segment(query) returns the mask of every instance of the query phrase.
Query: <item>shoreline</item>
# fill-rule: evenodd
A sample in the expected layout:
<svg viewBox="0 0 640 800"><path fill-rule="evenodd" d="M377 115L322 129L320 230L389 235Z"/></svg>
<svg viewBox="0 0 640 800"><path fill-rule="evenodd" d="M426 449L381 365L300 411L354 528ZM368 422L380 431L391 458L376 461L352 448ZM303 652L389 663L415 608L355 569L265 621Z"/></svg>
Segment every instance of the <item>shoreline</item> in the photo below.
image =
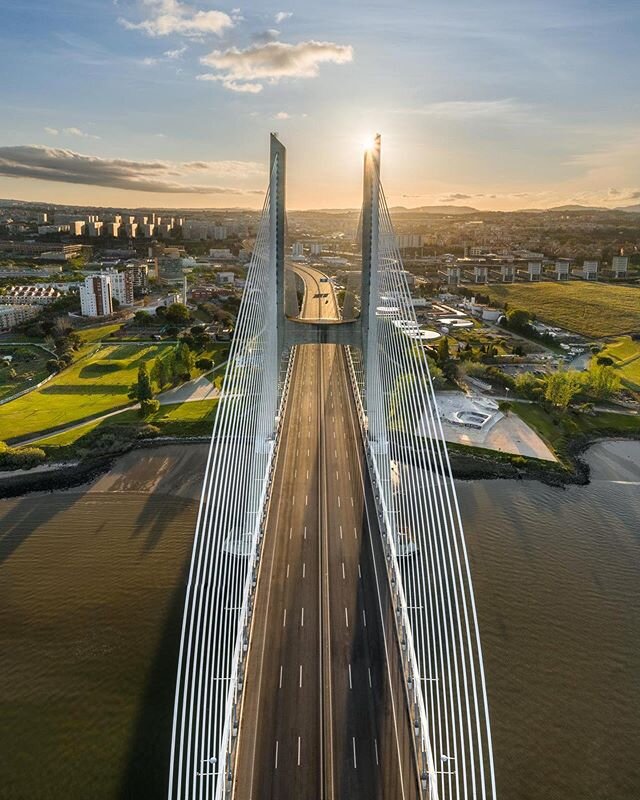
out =
<svg viewBox="0 0 640 800"><path fill-rule="evenodd" d="M487 480L536 480L544 484L561 488L571 485L587 486L590 482L590 467L582 456L593 446L604 441L639 441L639 433L635 435L618 436L612 435L582 436L569 443L565 457L568 463L562 461L550 462L507 453L447 443L447 450L454 480L462 481ZM186 446L208 444L211 437L193 437L187 438L159 437L132 442L130 447L117 453L111 453L74 462L51 464L48 469L33 471L17 470L15 475L4 473L0 480L0 499L7 499L32 494L45 494L77 488L87 485L111 470L117 460L133 450L176 445Z"/></svg>

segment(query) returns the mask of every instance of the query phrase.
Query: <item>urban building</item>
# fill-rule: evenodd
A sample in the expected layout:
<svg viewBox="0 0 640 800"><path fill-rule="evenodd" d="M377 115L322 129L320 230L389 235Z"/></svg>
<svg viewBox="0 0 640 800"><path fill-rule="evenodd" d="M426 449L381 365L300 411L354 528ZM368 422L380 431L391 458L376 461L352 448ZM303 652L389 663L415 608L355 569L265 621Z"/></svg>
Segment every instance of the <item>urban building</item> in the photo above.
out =
<svg viewBox="0 0 640 800"><path fill-rule="evenodd" d="M53 287L49 286L17 285L9 287L5 293L0 295L0 304L17 305L46 305L51 303L61 297L61 293Z"/></svg>
<svg viewBox="0 0 640 800"><path fill-rule="evenodd" d="M396 234L396 245L399 250L422 248L423 244L423 236L420 234Z"/></svg>
<svg viewBox="0 0 640 800"><path fill-rule="evenodd" d="M312 243L310 246L310 254L313 256L318 256L322 254L323 250L323 245L320 243Z"/></svg>
<svg viewBox="0 0 640 800"><path fill-rule="evenodd" d="M617 255L612 258L612 271L615 278L621 278L626 277L628 269L629 257L624 255Z"/></svg>
<svg viewBox="0 0 640 800"><path fill-rule="evenodd" d="M134 296L133 277L131 272L127 270L121 271L111 268L102 273L110 278L112 298L116 299L120 305L125 306L133 305L134 301Z"/></svg>
<svg viewBox="0 0 640 800"><path fill-rule="evenodd" d="M558 281L568 280L570 275L570 261L566 259L560 259L555 262L554 273L555 271L555 276Z"/></svg>
<svg viewBox="0 0 640 800"><path fill-rule="evenodd" d="M80 288L81 312L83 316L89 316L94 317L107 316L113 313L111 281L110 276L106 274L90 275L84 281Z"/></svg>
<svg viewBox="0 0 640 800"><path fill-rule="evenodd" d="M35 317L40 313L40 309L34 305L2 305L0 308L0 331L4 332L9 331L24 322Z"/></svg>
<svg viewBox="0 0 640 800"><path fill-rule="evenodd" d="M586 280L597 280L598 276L599 264L599 260L585 260L583 263L582 273L582 277Z"/></svg>
<svg viewBox="0 0 640 800"><path fill-rule="evenodd" d="M291 250L293 258L298 258L304 256L304 247L302 242L295 242L292 246Z"/></svg>

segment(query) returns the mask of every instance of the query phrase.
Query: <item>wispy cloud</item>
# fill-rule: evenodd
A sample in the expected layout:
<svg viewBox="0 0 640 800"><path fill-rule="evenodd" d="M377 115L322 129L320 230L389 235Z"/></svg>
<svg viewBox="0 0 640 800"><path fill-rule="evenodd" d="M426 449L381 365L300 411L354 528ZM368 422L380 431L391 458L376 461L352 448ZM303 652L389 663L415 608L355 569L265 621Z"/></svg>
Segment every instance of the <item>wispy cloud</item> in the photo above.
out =
<svg viewBox="0 0 640 800"><path fill-rule="evenodd" d="M438 102L419 107L407 109L398 109L396 113L410 114L446 120L481 120L503 122L521 122L528 121L534 118L540 119L540 115L535 113L533 108L512 98L503 98L491 100L462 100Z"/></svg>
<svg viewBox="0 0 640 800"><path fill-rule="evenodd" d="M227 88L234 91L248 91L254 93L262 91L265 80L273 84L284 78L315 78L319 73L320 65L324 63L344 64L353 61L353 47L346 45L340 45L330 42L307 41L296 44L277 42L253 45L245 49L231 48L223 51L217 50L203 57L200 61L218 72L200 76L200 79L219 81Z"/></svg>
<svg viewBox="0 0 640 800"><path fill-rule="evenodd" d="M77 127L68 127L63 129L63 132L69 135L74 136L79 138L83 138L94 139L99 140L101 137L97 135L89 133Z"/></svg>
<svg viewBox="0 0 640 800"><path fill-rule="evenodd" d="M188 49L186 45L172 50L165 51L164 56L171 60L176 60L181 58Z"/></svg>
<svg viewBox="0 0 640 800"><path fill-rule="evenodd" d="M280 111L273 116L277 120L287 120L291 118L291 116L288 112Z"/></svg>
<svg viewBox="0 0 640 800"><path fill-rule="evenodd" d="M47 126L45 126L44 129L45 132L51 135L56 136L59 134L59 130L55 128Z"/></svg>
<svg viewBox="0 0 640 800"><path fill-rule="evenodd" d="M280 24L287 19L292 17L294 13L287 11L280 11L275 14L274 19L276 24Z"/></svg>
<svg viewBox="0 0 640 800"><path fill-rule="evenodd" d="M254 162L231 161L209 162L136 161L120 159L109 159L84 155L70 150L37 146L26 146L0 147L0 176L34 179L156 193L184 194L259 194L261 190L246 190L230 187L179 183L176 178L187 178L195 173L220 178L244 178L263 173L262 167Z"/></svg>
<svg viewBox="0 0 640 800"><path fill-rule="evenodd" d="M119 23L129 30L140 30L152 37L166 36L172 34L176 34L188 37L200 37L208 34L220 35L234 25L234 19L225 12L217 10L200 10L178 0L142 0L142 5L146 13L146 18L137 23L124 18L119 18Z"/></svg>
<svg viewBox="0 0 640 800"><path fill-rule="evenodd" d="M444 203L450 203L459 201L468 200L472 199L473 195L461 193L452 193L444 197L440 198L440 201Z"/></svg>

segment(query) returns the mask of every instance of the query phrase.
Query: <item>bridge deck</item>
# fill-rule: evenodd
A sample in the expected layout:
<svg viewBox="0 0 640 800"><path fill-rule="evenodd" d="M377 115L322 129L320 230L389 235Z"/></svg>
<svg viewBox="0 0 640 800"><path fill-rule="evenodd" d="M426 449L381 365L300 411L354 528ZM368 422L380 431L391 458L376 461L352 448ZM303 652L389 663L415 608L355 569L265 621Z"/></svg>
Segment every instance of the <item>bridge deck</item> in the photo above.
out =
<svg viewBox="0 0 640 800"><path fill-rule="evenodd" d="M344 798L416 798L418 794L412 738L401 675L399 654L377 529L370 527L365 506L366 469L342 347L308 345L298 348L291 391L279 451L257 594L246 678L235 775L235 796L240 800Z"/></svg>

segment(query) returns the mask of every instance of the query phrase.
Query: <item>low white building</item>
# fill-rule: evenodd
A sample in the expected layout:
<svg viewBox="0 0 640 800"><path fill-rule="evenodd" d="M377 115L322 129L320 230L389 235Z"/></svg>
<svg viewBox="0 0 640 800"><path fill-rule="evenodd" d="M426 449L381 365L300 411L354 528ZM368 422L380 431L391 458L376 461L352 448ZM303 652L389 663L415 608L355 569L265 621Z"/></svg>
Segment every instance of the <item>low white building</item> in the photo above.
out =
<svg viewBox="0 0 640 800"><path fill-rule="evenodd" d="M0 331L4 332L9 331L24 322L37 316L40 311L39 307L32 305L2 305L0 308Z"/></svg>

